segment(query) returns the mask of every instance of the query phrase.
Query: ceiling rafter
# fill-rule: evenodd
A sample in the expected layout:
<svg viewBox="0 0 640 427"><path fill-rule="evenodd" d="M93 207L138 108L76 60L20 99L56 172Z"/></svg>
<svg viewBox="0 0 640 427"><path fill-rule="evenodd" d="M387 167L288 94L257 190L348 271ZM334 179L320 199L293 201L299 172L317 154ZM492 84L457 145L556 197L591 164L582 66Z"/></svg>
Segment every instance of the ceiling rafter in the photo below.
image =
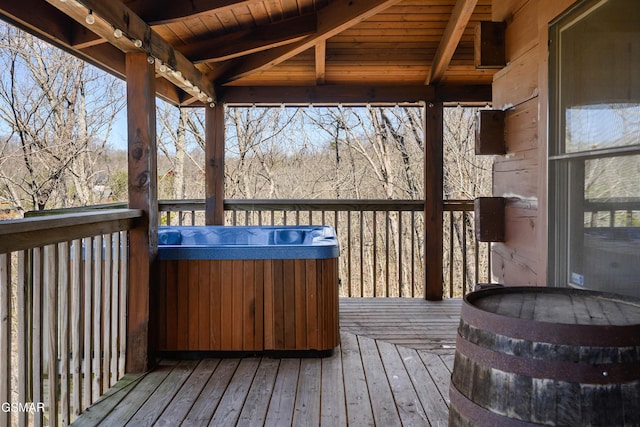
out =
<svg viewBox="0 0 640 427"><path fill-rule="evenodd" d="M87 43L80 50L78 46L79 34L84 34L87 30L66 14L39 0L22 0L4 3L2 7L2 16L8 21L20 26L34 35L43 36L52 44L108 72L121 77L125 78L124 57L122 51L107 43ZM173 103L179 102L179 91L174 85L170 84L164 79L160 79L156 87L159 96ZM40 13L34 13L35 9Z"/></svg>
<svg viewBox="0 0 640 427"><path fill-rule="evenodd" d="M190 43L178 49L189 59L195 63L219 62L293 43L300 40L316 31L316 18L314 13L303 16L289 19L270 24L257 27L253 29L240 31L200 41Z"/></svg>
<svg viewBox="0 0 640 427"><path fill-rule="evenodd" d="M74 27L78 25L65 14L56 10L50 5L43 5L37 0L22 0L20 1L12 1L2 5L2 15L6 20L20 25L31 33L45 36L52 39L53 43L57 42L67 46L71 45L75 30ZM34 14L33 11L39 9L40 13Z"/></svg>
<svg viewBox="0 0 640 427"><path fill-rule="evenodd" d="M200 91L205 94L204 98L211 102L216 102L215 90L211 82L205 78L195 65L163 39L154 31L139 17L118 0L81 0L81 4L75 0L71 1L47 0L47 2L88 28L124 52L144 52L156 59L156 71L161 72L161 67L165 66L169 72L160 73L164 78L170 81L192 97L197 97ZM96 21L92 24L88 24L85 20L89 9L94 15ZM115 29L122 31L122 35L115 35Z"/></svg>
<svg viewBox="0 0 640 427"><path fill-rule="evenodd" d="M430 85L438 83L442 78L451 61L451 60L474 10L478 0L458 0L455 5L435 55L430 72L425 84Z"/></svg>
<svg viewBox="0 0 640 427"><path fill-rule="evenodd" d="M133 11L151 26L177 22L186 18L194 18L203 14L212 14L226 12L238 7L254 5L262 2L264 0L193 0L187 1L165 0L139 0L128 3L128 7Z"/></svg>
<svg viewBox="0 0 640 427"><path fill-rule="evenodd" d="M220 76L218 83L227 83L249 75L258 71L262 71L277 65L315 46L318 42L326 40L401 1L399 0L336 0L317 12L317 31L303 40L293 44L250 55L233 67L232 72Z"/></svg>

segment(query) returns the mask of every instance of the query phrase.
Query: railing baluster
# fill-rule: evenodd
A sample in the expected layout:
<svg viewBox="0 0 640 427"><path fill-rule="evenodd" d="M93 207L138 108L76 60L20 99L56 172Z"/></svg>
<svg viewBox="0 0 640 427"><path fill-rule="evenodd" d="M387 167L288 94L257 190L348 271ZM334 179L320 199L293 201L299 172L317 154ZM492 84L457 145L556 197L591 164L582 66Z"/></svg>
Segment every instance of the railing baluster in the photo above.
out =
<svg viewBox="0 0 640 427"><path fill-rule="evenodd" d="M44 326L44 306L43 302L44 294L43 284L44 272L44 251L42 247L33 248L33 329L32 336L33 342L32 346L33 370L33 402L44 402L44 342L43 338ZM39 410L34 413L34 426L39 427L43 426L43 420L44 414Z"/></svg>
<svg viewBox="0 0 640 427"><path fill-rule="evenodd" d="M389 211L385 211L385 271L385 297L390 297L390 272L389 251L390 247L389 242Z"/></svg>
<svg viewBox="0 0 640 427"><path fill-rule="evenodd" d="M29 286L31 282L30 275L30 251L18 251L17 301L16 307L17 335L17 342L18 352L17 356L18 372L18 380L17 389L19 402L27 402L29 397L27 391L32 389L30 385L31 381L29 363L30 357L29 350L32 336L30 332L31 318L30 314L31 306L31 292ZM18 414L18 427L25 427L28 425L29 415L26 411Z"/></svg>
<svg viewBox="0 0 640 427"><path fill-rule="evenodd" d="M348 292L348 296L351 297L353 296L352 281L351 255L352 244L351 219L351 212L347 210L346 214L347 220L347 242L348 242L346 250L347 250L347 274ZM362 288L360 295L362 298Z"/></svg>
<svg viewBox="0 0 640 427"><path fill-rule="evenodd" d="M127 302L128 258L128 251L127 247L128 239L128 232L120 232L122 244L120 245L121 273L120 279L118 284L119 290L119 308L118 312L119 326L119 335L120 339L119 346L119 351L118 372L119 378L125 375L126 349L126 330L127 326L126 322L127 310L126 312Z"/></svg>
<svg viewBox="0 0 640 427"><path fill-rule="evenodd" d="M93 401L92 394L92 383L91 379L92 367L92 305L93 293L92 280L93 272L92 268L93 252L93 240L91 237L83 238L83 284L82 282L84 300L83 321L83 350L83 400L82 398L83 409L88 408Z"/></svg>
<svg viewBox="0 0 640 427"><path fill-rule="evenodd" d="M112 238L110 234L106 234L103 239L103 276L102 291L103 297L101 306L102 316L102 342L101 346L102 350L102 393L105 393L110 387L110 360L111 356L110 349L111 334L110 321L111 302L112 260L111 256L112 246ZM182 219L182 213L178 216Z"/></svg>
<svg viewBox="0 0 640 427"><path fill-rule="evenodd" d="M414 275L415 269L415 211L412 210L410 214L411 220L411 228L410 232L411 236L411 270L410 268L411 274L411 298L415 297L415 273Z"/></svg>
<svg viewBox="0 0 640 427"><path fill-rule="evenodd" d="M376 297L378 296L377 287L377 269L378 265L377 258L377 242L378 238L377 233L377 211L373 211L373 228L372 226L373 232L373 296Z"/></svg>
<svg viewBox="0 0 640 427"><path fill-rule="evenodd" d="M398 243L397 268L398 278L398 296L403 298L403 261L402 263L403 258L402 235L403 231L402 220L402 211L398 211L398 237L397 235Z"/></svg>
<svg viewBox="0 0 640 427"><path fill-rule="evenodd" d="M33 296L30 285L33 284L31 270L32 265L31 258L31 250L18 251L18 273L16 315L18 334L18 378L22 378L24 381L18 381L18 402L28 402L30 398L30 392L32 389L33 379L30 374L31 372L29 353L33 337L32 334L33 314ZM18 427L27 427L29 424L29 415L26 411L18 414Z"/></svg>
<svg viewBox="0 0 640 427"><path fill-rule="evenodd" d="M487 266L487 272L488 282L490 283L492 282L491 265L491 243L487 242L486 244L487 250L487 261L488 259Z"/></svg>
<svg viewBox="0 0 640 427"><path fill-rule="evenodd" d="M469 286L467 278L467 273L468 269L467 262L467 212L462 212L462 255L463 263L462 267L463 287L463 293L467 293Z"/></svg>
<svg viewBox="0 0 640 427"><path fill-rule="evenodd" d="M73 409L73 415L77 416L82 412L81 397L82 375L81 364L82 360L81 353L82 346L81 342L82 324L81 311L82 313L82 291L81 287L82 261L82 242L79 240L74 240L72 244L71 265L71 317L72 343L71 347L72 355L71 365L72 396L71 405Z"/></svg>
<svg viewBox="0 0 640 427"><path fill-rule="evenodd" d="M45 309L47 312L47 334L48 338L47 345L46 361L48 365L48 380L47 384L48 400L47 398L50 416L58 413L58 343L58 296L57 259L57 245L49 245L44 248L45 268L44 276L46 277L45 283L47 291ZM52 421L52 424L57 425L57 422Z"/></svg>
<svg viewBox="0 0 640 427"><path fill-rule="evenodd" d="M93 340L92 367L93 371L92 392L92 400L95 401L99 398L102 392L101 336L101 325L102 321L101 316L102 286L102 275L103 265L102 261L103 251L102 236L99 235L94 238L93 269L94 276L93 283L93 294L94 298L91 307L93 321L92 328Z"/></svg>
<svg viewBox="0 0 640 427"><path fill-rule="evenodd" d="M480 283L479 278L479 243L476 239L474 242L474 247L475 255L474 259L475 263L474 265L475 277L475 284L476 284Z"/></svg>
<svg viewBox="0 0 640 427"><path fill-rule="evenodd" d="M449 296L452 297L454 296L454 212L450 210L449 215Z"/></svg>
<svg viewBox="0 0 640 427"><path fill-rule="evenodd" d="M120 232L112 233L113 244L111 252L109 255L112 259L112 270L110 287L112 295L111 302L111 309L107 316L111 322L111 342L109 343L111 356L109 361L110 381L111 386L115 385L118 379L118 350L117 346L118 342L119 302L120 263Z"/></svg>
<svg viewBox="0 0 640 427"><path fill-rule="evenodd" d="M11 253L7 254L0 254L0 351L2 355L0 358L0 376L2 380L0 383L0 402L11 402L11 356L12 352L11 343L12 318L11 313ZM8 426L11 425L11 413L3 410L0 414L0 424Z"/></svg>
<svg viewBox="0 0 640 427"><path fill-rule="evenodd" d="M362 290L365 286L364 277L364 212L361 210L359 210L359 252L360 258L359 281Z"/></svg>
<svg viewBox="0 0 640 427"><path fill-rule="evenodd" d="M69 355L70 339L69 335L70 299L71 293L69 272L70 270L70 248L68 242L63 242L58 244L59 261L59 286L58 293L60 314L59 319L60 355L59 353L60 369L60 399L61 425L68 425L70 422L70 417L71 413L70 406L70 366Z"/></svg>

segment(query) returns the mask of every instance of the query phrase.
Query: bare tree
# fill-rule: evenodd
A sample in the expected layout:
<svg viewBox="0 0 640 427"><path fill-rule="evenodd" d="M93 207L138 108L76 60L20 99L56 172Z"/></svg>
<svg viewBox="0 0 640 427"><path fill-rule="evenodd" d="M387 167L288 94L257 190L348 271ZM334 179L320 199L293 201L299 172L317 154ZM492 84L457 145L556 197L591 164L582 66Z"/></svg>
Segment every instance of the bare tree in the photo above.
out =
<svg viewBox="0 0 640 427"><path fill-rule="evenodd" d="M0 197L8 200L20 210L85 205L100 201L103 196L100 185L107 177L97 166L115 122L116 113L124 107L124 88L121 83L83 62L4 23L0 28L0 62L7 71L5 78L0 81L0 123L0 131L4 132L0 165Z"/></svg>
<svg viewBox="0 0 640 427"><path fill-rule="evenodd" d="M491 172L494 159L490 156L476 156L474 152L475 142L475 118L478 108L464 108L459 106L444 109L444 145L443 149L444 161L444 176L443 191L445 199L473 200L477 197L491 195ZM469 285L473 284L475 277L475 265L470 265L471 260L475 259L476 246L471 245L465 246L467 242L474 242L474 225L472 216L468 213L461 212L450 216L445 216L444 240L453 244L445 243L445 269L449 268L450 261L457 267L453 270L459 272L466 271L466 277L453 277L453 284L450 277L445 277L445 286L460 290L463 281ZM488 262L487 258L481 258L478 267L481 271L486 271Z"/></svg>
<svg viewBox="0 0 640 427"><path fill-rule="evenodd" d="M158 148L163 155L159 164L158 176L161 183L159 193L161 198L176 199L204 197L204 167L202 155L204 151L204 119L201 109L180 107L176 108L161 101L158 108L158 123L159 127Z"/></svg>
<svg viewBox="0 0 640 427"><path fill-rule="evenodd" d="M280 179L280 173L304 146L304 140L296 142L296 137L290 132L299 115L297 109L250 107L252 108L229 108L227 112L227 173L227 186L224 193L229 197L252 198L260 197L269 198L283 197L281 191L283 185L287 186L289 195L295 193L295 182Z"/></svg>

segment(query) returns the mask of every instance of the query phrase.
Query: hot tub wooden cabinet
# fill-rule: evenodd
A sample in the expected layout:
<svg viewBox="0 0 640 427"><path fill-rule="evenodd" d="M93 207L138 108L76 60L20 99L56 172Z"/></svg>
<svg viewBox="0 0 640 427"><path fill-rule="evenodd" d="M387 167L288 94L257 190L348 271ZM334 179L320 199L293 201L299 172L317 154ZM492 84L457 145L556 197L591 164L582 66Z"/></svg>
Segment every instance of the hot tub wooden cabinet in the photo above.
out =
<svg viewBox="0 0 640 427"><path fill-rule="evenodd" d="M329 227L173 227L161 230L159 238L160 280L156 295L157 331L157 348L161 351L301 351L327 353L338 345L338 249L334 231Z"/></svg>

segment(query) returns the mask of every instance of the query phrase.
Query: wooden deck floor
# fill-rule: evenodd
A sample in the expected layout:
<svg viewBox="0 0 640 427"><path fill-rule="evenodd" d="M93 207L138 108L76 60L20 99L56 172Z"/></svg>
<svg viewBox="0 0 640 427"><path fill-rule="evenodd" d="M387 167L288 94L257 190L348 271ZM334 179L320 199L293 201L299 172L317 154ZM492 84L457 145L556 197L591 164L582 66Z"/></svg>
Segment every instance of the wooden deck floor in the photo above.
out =
<svg viewBox="0 0 640 427"><path fill-rule="evenodd" d="M291 425L328 426L446 426L448 418L448 390L455 349L455 335L459 320L460 300L429 302L418 299L344 299L340 301L341 341L333 356L324 358L284 358L254 357L227 359L165 360L152 372L142 375L127 375L98 402L82 414L72 425L137 426L287 426Z"/></svg>

